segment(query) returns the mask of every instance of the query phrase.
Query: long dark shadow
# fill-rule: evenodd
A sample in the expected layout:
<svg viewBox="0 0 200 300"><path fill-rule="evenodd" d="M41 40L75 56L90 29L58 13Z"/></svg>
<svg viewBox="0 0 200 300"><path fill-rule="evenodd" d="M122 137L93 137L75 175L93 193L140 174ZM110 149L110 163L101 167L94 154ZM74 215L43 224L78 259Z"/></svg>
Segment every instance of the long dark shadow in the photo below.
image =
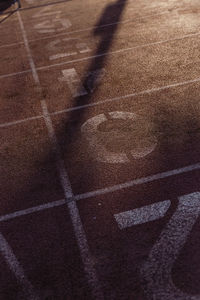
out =
<svg viewBox="0 0 200 300"><path fill-rule="evenodd" d="M106 54L109 50L113 42L113 40L120 24L119 23L121 19L127 0L118 0L111 4L107 5L98 21L95 25L95 30L91 33L95 36L99 36L100 40L99 44L94 54L95 58L91 62L87 68L84 73L85 74L81 81L82 86L88 91L88 94L84 96L80 96L73 99L74 107L90 103L91 98L98 89L98 82L100 73L100 70L104 67L108 58L109 54ZM87 107L77 111L76 110L71 112L64 127L61 131L59 137L58 135L58 140L62 139L62 145L64 140L66 144L72 141L75 136L84 117ZM110 30L99 27L104 25L109 22L110 19L112 19L113 26L108 29ZM96 76L91 76L88 87L88 74L96 71L97 69L99 72L96 73ZM104 53L105 55L100 56ZM73 124L71 128L71 123Z"/></svg>

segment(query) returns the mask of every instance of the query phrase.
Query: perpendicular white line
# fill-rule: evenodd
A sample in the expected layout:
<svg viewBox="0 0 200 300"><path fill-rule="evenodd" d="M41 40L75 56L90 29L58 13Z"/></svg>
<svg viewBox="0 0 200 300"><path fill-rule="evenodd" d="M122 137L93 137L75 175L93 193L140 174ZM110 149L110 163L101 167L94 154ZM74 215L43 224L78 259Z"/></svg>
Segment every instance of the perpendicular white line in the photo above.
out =
<svg viewBox="0 0 200 300"><path fill-rule="evenodd" d="M93 26L81 29L73 30L74 31L69 31L61 33L55 35L51 35L44 37L43 37L36 39L30 39L29 42L33 42L47 39L51 39L59 36L70 35L76 33L80 33L86 31L91 31L99 28L103 28L113 26L119 24L124 24L133 22L138 21L141 19L143 19L147 18L161 15L170 14L170 12L168 11L164 12L160 12L152 14L148 14L143 16L137 17L133 19L128 19L123 21L110 23L99 25L101 26Z"/></svg>
<svg viewBox="0 0 200 300"><path fill-rule="evenodd" d="M117 50L105 52L97 55L89 56L83 58L77 59L72 60L64 62L53 64L46 66L42 66L37 68L37 70L43 70L48 69L54 67L60 66L68 64L80 62L100 57L109 55L113 55L124 52L128 52L133 50L147 47L154 46L167 43L185 39L200 35L200 33L197 33L193 34L189 34L181 37L170 39L160 41L144 44L131 47Z"/></svg>
<svg viewBox="0 0 200 300"><path fill-rule="evenodd" d="M0 222L6 221L19 217L34 213L48 209L52 208L66 204L66 200L64 199L60 199L62 200L59 200L40 205L33 207L22 210L16 211L12 213L7 214L2 216L0 216Z"/></svg>
<svg viewBox="0 0 200 300"><path fill-rule="evenodd" d="M27 37L25 30L24 25L22 21L21 16L18 10L17 13L17 14L21 30L23 37L25 47L27 52L27 57L28 55L29 62L33 76L34 79L37 84L39 84L39 79L36 69L31 53Z"/></svg>
<svg viewBox="0 0 200 300"><path fill-rule="evenodd" d="M43 115L38 115L40 116L36 116L23 119L10 122L8 122L0 124L0 128L8 127L11 126L25 122L29 121L43 118Z"/></svg>
<svg viewBox="0 0 200 300"><path fill-rule="evenodd" d="M136 225L143 224L148 222L157 220L165 216L166 213L170 206L171 202L170 200L166 200L155 203L131 210L123 212L116 214L114 214L115 219L120 230Z"/></svg>
<svg viewBox="0 0 200 300"><path fill-rule="evenodd" d="M0 79L6 78L14 76L17 76L23 74L30 73L31 71L31 69L27 69L27 70L16 72L11 73L7 74L0 75Z"/></svg>
<svg viewBox="0 0 200 300"><path fill-rule="evenodd" d="M104 104L111 102L119 101L125 99L142 95L149 94L154 92L158 92L163 90L175 87L183 86L184 85L191 84L195 83L200 82L200 78L196 78L196 79L191 80L177 83L161 87L145 90L140 92L134 93L129 94L118 97L110 98L92 103L87 104L79 106L73 107L66 109L49 113L49 115L56 115L64 113L66 113L77 110ZM11 126L17 124L31 120L42 118L44 117L43 115L39 115L39 116L32 117L24 119L11 122L4 123L0 124L0 128L3 127Z"/></svg>
<svg viewBox="0 0 200 300"><path fill-rule="evenodd" d="M29 39L29 43L32 42L48 39L51 39L60 36L68 35L81 32L93 30L95 29L107 27L119 24L129 23L134 21L150 17L157 15L169 14L171 12L167 11L165 12L164 12L142 16L136 19L129 19L124 21L111 23L105 24L99 26L95 26L82 29L78 30L69 31L69 32L60 33L55 35L51 35L44 37L43 37L36 39ZM0 48L13 46L16 45L20 44L24 44L24 42L18 42L16 43L15 43L0 45Z"/></svg>
<svg viewBox="0 0 200 300"><path fill-rule="evenodd" d="M126 99L133 97L139 96L152 93L157 92L171 88L182 86L195 83L200 82L200 77L195 79L182 82L179 82L172 84L156 88L145 90L140 92L136 92L121 96L112 98L108 98L104 100L100 100L92 103L82 105L58 111L52 112L51 115L55 115L69 112L81 109L84 109L89 107L93 107L99 105L106 104L106 103L118 101Z"/></svg>
<svg viewBox="0 0 200 300"><path fill-rule="evenodd" d="M15 276L22 287L26 298L32 300L39 300L39 298L34 290L33 286L32 285L26 276L23 269L12 250L8 243L2 234L0 232L0 252L1 254L4 258L7 264L12 272Z"/></svg>
<svg viewBox="0 0 200 300"><path fill-rule="evenodd" d="M191 165L185 167L160 173L154 174L150 176L144 177L123 183L112 186L81 194L74 195L73 200L73 201L77 201L97 196L106 194L112 192L131 187L135 185L146 183L157 180L162 179L176 175L200 169L200 163L195 164ZM63 199L51 202L41 205L29 208L24 210L16 211L12 213L1 216L0 217L0 222L1 222L13 219L22 216L51 208L58 206L60 206L66 204L66 200L64 199ZM68 199L68 203L70 200L72 199Z"/></svg>
<svg viewBox="0 0 200 300"><path fill-rule="evenodd" d="M71 186L65 166L64 162L62 158L60 149L55 132L52 122L51 118L48 111L46 101L42 99L41 104L44 119L48 132L49 138L51 142L55 157L58 171L66 202L71 220L73 226L74 232L79 249L80 250L80 254L85 272L86 277L90 287L93 298L99 300L103 300L104 298L100 283L97 275L93 259L92 258L85 233L80 216L72 190ZM38 74L33 60L28 41L26 32L19 12L18 11L19 17L20 25L22 32L25 45L34 80L36 84L40 87L40 82Z"/></svg>
<svg viewBox="0 0 200 300"><path fill-rule="evenodd" d="M80 251L83 264L87 279L91 288L94 299L102 300L104 299L100 284L97 276L93 260L91 255L86 236L82 223L80 216L79 211L76 204L69 179L66 171L64 162L61 157L60 149L53 126L52 121L48 112L47 106L44 100L41 103L44 114L44 116L49 135L56 158L58 172L59 172L60 179L66 199L67 205L73 226L78 246Z"/></svg>
<svg viewBox="0 0 200 300"><path fill-rule="evenodd" d="M12 43L8 44L0 45L0 48L10 47L22 44L24 44L24 42L15 42L17 43Z"/></svg>
<svg viewBox="0 0 200 300"><path fill-rule="evenodd" d="M189 165L184 167L164 172L144 177L143 177L129 181L123 183L100 189L93 191L88 192L81 194L75 196L76 201L78 201L84 199L98 196L113 192L132 187L136 185L147 183L158 180L173 176L180 174L189 172L200 169L200 163L196 163L196 164Z"/></svg>
<svg viewBox="0 0 200 300"><path fill-rule="evenodd" d="M34 76L36 76L35 74L36 70L38 71L45 70L47 69L65 65L80 62L85 61L96 58L108 55L114 55L119 53L133 51L133 50L147 47L154 46L161 44L164 44L169 42L173 42L179 40L181 40L194 37L195 36L199 36L200 34L200 33L195 33L193 34L189 34L181 37L159 41L154 42L145 44L139 45L132 47L111 51L96 55L84 57L85 58L75 59L59 63L53 64L48 65L39 67L36 68L34 64L32 59L30 59L31 70L30 69L19 72L12 73L8 74L0 75L0 79L8 77L14 76L31 72L34 72ZM30 53L30 49L28 46L29 51Z"/></svg>

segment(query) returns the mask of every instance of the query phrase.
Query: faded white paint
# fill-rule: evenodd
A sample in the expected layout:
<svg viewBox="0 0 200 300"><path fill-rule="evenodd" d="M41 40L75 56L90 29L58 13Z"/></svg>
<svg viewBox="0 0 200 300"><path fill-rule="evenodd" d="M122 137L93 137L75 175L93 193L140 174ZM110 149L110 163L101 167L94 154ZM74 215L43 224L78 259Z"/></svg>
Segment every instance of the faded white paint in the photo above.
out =
<svg viewBox="0 0 200 300"><path fill-rule="evenodd" d="M54 153L60 181L64 194L66 203L71 220L73 227L78 247L79 247L80 253L88 283L91 289L91 293L94 299L103 300L104 297L102 291L101 287L96 271L93 259L92 258L85 233L80 216L79 211L76 204L67 172L65 166L64 162L61 155L60 149L52 122L51 117L48 111L46 101L42 99L41 106L44 119L48 132L49 138L52 144L52 150ZM20 24L27 53L29 60L30 65L35 82L39 87L41 86L38 74L36 73L37 76L35 78L34 74L36 70L34 62L31 53L28 41L26 32L24 27L23 22L20 17Z"/></svg>
<svg viewBox="0 0 200 300"><path fill-rule="evenodd" d="M67 29L71 27L72 25L69 19L65 18L54 18L51 20L45 20L41 22L34 25L34 29L35 29L40 33L54 33L62 31ZM57 23L60 23L60 26L58 27L57 28Z"/></svg>
<svg viewBox="0 0 200 300"><path fill-rule="evenodd" d="M119 228L122 229L136 225L141 224L159 219L165 216L166 213L170 206L171 202L170 200L167 200L155 203L145 206L131 210L120 213L114 215L115 218Z"/></svg>
<svg viewBox="0 0 200 300"><path fill-rule="evenodd" d="M69 88L73 97L77 97L85 95L87 95L87 91L86 90L82 84L80 79L75 69L73 67L72 69L68 69L62 70L63 77L59 78L59 81L66 81Z"/></svg>
<svg viewBox="0 0 200 300"><path fill-rule="evenodd" d="M55 10L55 5L54 7L50 6L46 6L42 8L38 11L38 12L32 15L32 18L39 18L48 17L54 15L58 15L59 17L62 12L61 10ZM28 1L32 1L31 4L34 1L30 0Z"/></svg>
<svg viewBox="0 0 200 300"><path fill-rule="evenodd" d="M93 155L93 159L105 163L113 163L111 164L120 163L129 163L130 161L129 157L128 157L127 153L116 153L109 151L103 143L107 138L103 138L104 134L103 132L99 132L98 128L100 124L101 124L107 121L107 117L103 114L100 114L87 120L81 127L81 131L84 137L87 141L90 147L91 151L91 155ZM151 153L155 148L157 144L157 140L153 135L144 139L141 138L141 145L143 141L143 146L135 148L130 151L131 156L135 159L142 158ZM124 120L128 120L137 121L138 116L136 114L129 112L122 112L116 111L114 112L110 112L108 113L112 119ZM127 133L121 133L117 131L117 136L123 135Z"/></svg>
<svg viewBox="0 0 200 300"><path fill-rule="evenodd" d="M32 285L26 276L22 267L20 263L17 259L12 249L2 234L0 232L0 254L2 255L11 271L15 276L17 280L20 284L22 287L24 294L25 298L29 300L38 300L40 299L37 294Z"/></svg>
<svg viewBox="0 0 200 300"><path fill-rule="evenodd" d="M200 295L188 295L177 288L172 281L172 270L173 266L191 231L196 221L200 214L200 192L182 196L178 198L179 200L178 206L175 212L162 232L156 243L153 247L146 262L143 265L141 269L141 276L143 281L146 294L148 300L200 300Z"/></svg>
<svg viewBox="0 0 200 300"><path fill-rule="evenodd" d="M47 49L52 52L56 52L58 53L50 56L49 55L49 60L54 60L60 58L78 54L79 53L86 53L92 50L86 45L88 44L79 42L82 40L78 38L64 38L62 39L57 39L53 41L52 41L46 45L46 49ZM74 50L70 50L66 52L59 53L62 43L65 48L67 47L74 48L75 48Z"/></svg>

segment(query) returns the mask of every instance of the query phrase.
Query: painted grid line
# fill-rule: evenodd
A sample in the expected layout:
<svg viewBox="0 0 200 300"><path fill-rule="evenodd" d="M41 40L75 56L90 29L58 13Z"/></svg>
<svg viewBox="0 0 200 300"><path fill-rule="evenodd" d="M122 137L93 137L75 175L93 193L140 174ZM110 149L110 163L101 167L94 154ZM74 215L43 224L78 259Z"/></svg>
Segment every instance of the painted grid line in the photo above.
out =
<svg viewBox="0 0 200 300"><path fill-rule="evenodd" d="M178 12L185 11L185 9L179 9L181 8L173 10L173 12L169 11L160 12L151 14L147 14L142 16L137 17L133 19L128 19L123 21L110 23L99 25L101 26L94 26L76 30L60 33L55 35L51 35L35 39L29 39L29 43L32 42L44 40L49 39L56 38L59 36L71 35L71 34L84 32L87 31L91 31L100 28L104 28L112 26L119 24L127 24L133 22L138 21L142 19L150 18L156 16L165 15L175 13L175 14ZM14 45L23 44L23 42L20 42L16 43L1 45L0 48L14 46Z"/></svg>
<svg viewBox="0 0 200 300"><path fill-rule="evenodd" d="M145 44L134 46L132 47L105 52L97 55L89 56L82 58L78 59L74 59L72 60L54 64L46 65L47 66L35 67L34 65L34 76L36 76L35 73L36 69L38 71L45 70L56 67L74 63L85 61L93 59L104 56L110 55L114 55L119 53L132 51L136 49L144 48L158 45L181 40L198 36L200 35L199 31L198 33L194 33L171 39L163 40ZM32 69L28 69L20 72L15 72L13 73L0 75L0 79L1 79L18 75L32 72ZM32 56L30 61L31 63L32 58ZM26 42L27 44L28 40L26 40Z"/></svg>
<svg viewBox="0 0 200 300"><path fill-rule="evenodd" d="M8 243L2 234L0 232L0 252L4 258L10 269L15 275L18 281L19 281L22 286L24 293L26 296L28 300L39 300L39 298L34 290L34 289L32 285L26 276L22 267L21 264L20 264Z"/></svg>
<svg viewBox="0 0 200 300"><path fill-rule="evenodd" d="M98 300L103 300L104 298L95 268L94 262L91 255L86 236L80 216L72 190L71 186L65 166L61 154L59 146L57 139L49 113L47 108L46 101L42 99L41 104L44 118L48 132L49 137L52 144L52 149L55 155L57 167L66 202L71 219L77 243L79 248L82 261L86 276L94 298ZM40 82L33 59L31 53L25 29L19 13L20 25L29 61L31 68L32 73L36 84L40 87Z"/></svg>
<svg viewBox="0 0 200 300"><path fill-rule="evenodd" d="M112 98L108 98L104 100L100 100L96 102L73 107L62 110L49 113L49 115L57 115L59 114L71 112L77 110L84 109L89 107L93 107L99 105L105 104L111 102L120 101L125 99L134 98L143 95L166 90L171 88L178 87L190 84L199 83L200 81L200 77L195 79L176 83L164 86L146 90L140 92L136 92L121 96ZM40 116L35 116L28 118L11 122L8 122L0 124L0 128L11 126L25 122L37 119L42 118L45 116L43 115L38 115Z"/></svg>
<svg viewBox="0 0 200 300"><path fill-rule="evenodd" d="M147 18L162 15L169 14L172 12L166 11L164 12L157 13L151 14L149 14L132 19L128 19L123 21L110 23L99 25L101 26L94 26L81 29L79 29L67 32L61 33L55 35L55 34L44 37L39 38L35 39L29 39L29 43L32 42L39 41L47 39L57 38L58 36L71 35L69 34L79 33L87 31L91 31L99 28L103 28L113 26L119 24L124 24L129 23L143 19ZM8 47L20 44L24 44L24 42L19 42L18 43L14 43L2 45L1 44L0 48ZM181 9L177 10L175 11L181 11Z"/></svg>
<svg viewBox="0 0 200 300"><path fill-rule="evenodd" d="M8 127L11 126L23 123L29 121L43 118L43 115L39 115L37 116L31 117L23 119L10 122L8 122L0 124L0 128Z"/></svg>
<svg viewBox="0 0 200 300"><path fill-rule="evenodd" d="M94 197L104 195L108 193L119 191L123 189L130 188L136 185L140 185L145 183L149 183L153 181L161 180L169 177L197 170L200 170L200 163L195 163L197 164L190 165L180 168L160 173L155 174L145 177L143 177L112 186L99 189L89 192L84 193L82 194L74 195L73 201L78 201L91 198ZM65 199L61 199L61 200L54 201L37 206L33 207L23 210L16 211L2 216L0 216L0 222L2 222L6 221L30 214L56 207L66 204L66 200Z"/></svg>

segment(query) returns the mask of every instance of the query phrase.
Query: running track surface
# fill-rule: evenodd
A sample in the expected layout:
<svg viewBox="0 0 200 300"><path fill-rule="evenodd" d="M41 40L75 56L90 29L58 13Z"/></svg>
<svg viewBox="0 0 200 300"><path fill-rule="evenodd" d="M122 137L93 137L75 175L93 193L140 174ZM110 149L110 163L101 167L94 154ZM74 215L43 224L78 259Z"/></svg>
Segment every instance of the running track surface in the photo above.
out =
<svg viewBox="0 0 200 300"><path fill-rule="evenodd" d="M178 300L200 300L200 239L199 235L200 193L199 177L200 173L200 125L199 121L200 77L200 7L199 0L184 1L172 0L120 0L116 1L84 0L59 1L47 0L22 0L22 9L13 13L14 6L0 15L0 38L1 175L0 230L0 300L32 299L69 300L77 299Z"/></svg>

